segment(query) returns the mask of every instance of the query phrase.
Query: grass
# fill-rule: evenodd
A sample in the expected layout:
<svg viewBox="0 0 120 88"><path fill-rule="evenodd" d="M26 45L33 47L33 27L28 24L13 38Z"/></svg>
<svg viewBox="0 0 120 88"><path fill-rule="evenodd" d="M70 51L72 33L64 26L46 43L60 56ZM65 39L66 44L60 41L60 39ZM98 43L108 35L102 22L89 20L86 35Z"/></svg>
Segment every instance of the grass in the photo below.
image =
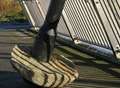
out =
<svg viewBox="0 0 120 88"><path fill-rule="evenodd" d="M23 23L28 21L26 17L26 15L25 17L22 11L17 13L15 12L10 12L5 15L0 17L0 23Z"/></svg>
<svg viewBox="0 0 120 88"><path fill-rule="evenodd" d="M28 21L26 17L23 13L23 10L20 5L19 2L12 0L2 0L4 1L0 1L0 23L22 23Z"/></svg>

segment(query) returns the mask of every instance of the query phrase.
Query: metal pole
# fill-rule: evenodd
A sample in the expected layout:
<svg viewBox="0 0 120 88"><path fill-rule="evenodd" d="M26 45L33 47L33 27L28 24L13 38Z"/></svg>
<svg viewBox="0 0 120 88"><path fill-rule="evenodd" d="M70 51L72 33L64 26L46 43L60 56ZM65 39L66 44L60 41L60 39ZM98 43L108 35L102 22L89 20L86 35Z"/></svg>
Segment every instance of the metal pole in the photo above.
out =
<svg viewBox="0 0 120 88"><path fill-rule="evenodd" d="M46 18L43 25L40 29L37 35L31 51L31 55L39 61L45 61L45 62L49 61L50 56L52 53L54 48L56 33L57 24L58 24L60 17L62 13L63 7L64 9L65 0L51 0L51 2L49 6L48 12L47 13Z"/></svg>

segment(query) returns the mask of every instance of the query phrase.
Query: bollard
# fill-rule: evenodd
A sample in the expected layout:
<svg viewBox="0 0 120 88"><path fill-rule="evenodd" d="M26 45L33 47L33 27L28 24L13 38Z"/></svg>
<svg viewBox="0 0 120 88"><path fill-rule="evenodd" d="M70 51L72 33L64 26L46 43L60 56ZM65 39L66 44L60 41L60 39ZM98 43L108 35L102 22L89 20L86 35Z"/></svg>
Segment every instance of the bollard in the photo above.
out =
<svg viewBox="0 0 120 88"><path fill-rule="evenodd" d="M37 35L36 39L34 43L31 51L31 55L37 59L39 61L45 61L45 62L49 61L49 59L54 49L55 39L56 35L56 31L57 25L59 21L60 17L62 13L62 11L64 7L65 1L67 0L51 0L51 2L49 6L48 12L47 13L46 18L43 25L40 29Z"/></svg>
<svg viewBox="0 0 120 88"><path fill-rule="evenodd" d="M54 46L55 45L56 31L57 26L60 19L65 2L65 0L52 0L50 4L48 12L45 20L43 25L40 29L37 35L34 43L33 46L30 47L26 46L16 45L13 49L12 53L11 54L12 56L11 63L13 66L20 74L24 79L30 82L43 87L56 88L60 88L65 86L72 82L76 79L78 78L79 74L76 66L72 61L68 59L63 56L57 54L53 54Z"/></svg>

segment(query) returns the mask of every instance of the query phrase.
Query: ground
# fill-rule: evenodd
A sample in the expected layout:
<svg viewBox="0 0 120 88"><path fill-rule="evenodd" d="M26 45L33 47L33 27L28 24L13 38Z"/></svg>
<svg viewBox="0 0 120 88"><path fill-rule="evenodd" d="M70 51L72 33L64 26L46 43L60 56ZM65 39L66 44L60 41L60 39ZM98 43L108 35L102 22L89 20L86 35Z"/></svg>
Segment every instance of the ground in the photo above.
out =
<svg viewBox="0 0 120 88"><path fill-rule="evenodd" d="M74 61L79 68L79 72L80 74L79 79L78 79L73 83L66 87L67 88L104 88L120 88L120 67L118 66L113 65L107 62L102 60L103 59L95 58L93 57L81 52L71 48L67 46L62 45L58 43L56 43L57 47L55 50L58 54L61 54ZM15 44L30 45L34 39L34 34L22 29L0 29L0 88L40 88L36 86L29 83L25 82L22 78L12 67L10 63L11 56L10 53Z"/></svg>

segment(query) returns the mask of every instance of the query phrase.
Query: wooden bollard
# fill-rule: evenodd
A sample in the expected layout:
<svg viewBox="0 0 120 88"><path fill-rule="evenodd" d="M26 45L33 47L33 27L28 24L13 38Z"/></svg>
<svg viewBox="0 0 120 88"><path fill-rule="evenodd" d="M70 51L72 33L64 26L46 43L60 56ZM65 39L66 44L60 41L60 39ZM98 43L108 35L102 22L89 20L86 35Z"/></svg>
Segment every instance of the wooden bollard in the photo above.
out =
<svg viewBox="0 0 120 88"><path fill-rule="evenodd" d="M29 55L29 48L22 46L15 46L13 49L12 54L11 52L12 57L11 62L13 66L20 74L23 78L37 85L44 87L54 88L65 87L63 86L67 85L72 82L77 78L78 78L78 71L76 69L76 65L70 60L62 56L56 54L52 54L50 58L49 62L38 61Z"/></svg>

